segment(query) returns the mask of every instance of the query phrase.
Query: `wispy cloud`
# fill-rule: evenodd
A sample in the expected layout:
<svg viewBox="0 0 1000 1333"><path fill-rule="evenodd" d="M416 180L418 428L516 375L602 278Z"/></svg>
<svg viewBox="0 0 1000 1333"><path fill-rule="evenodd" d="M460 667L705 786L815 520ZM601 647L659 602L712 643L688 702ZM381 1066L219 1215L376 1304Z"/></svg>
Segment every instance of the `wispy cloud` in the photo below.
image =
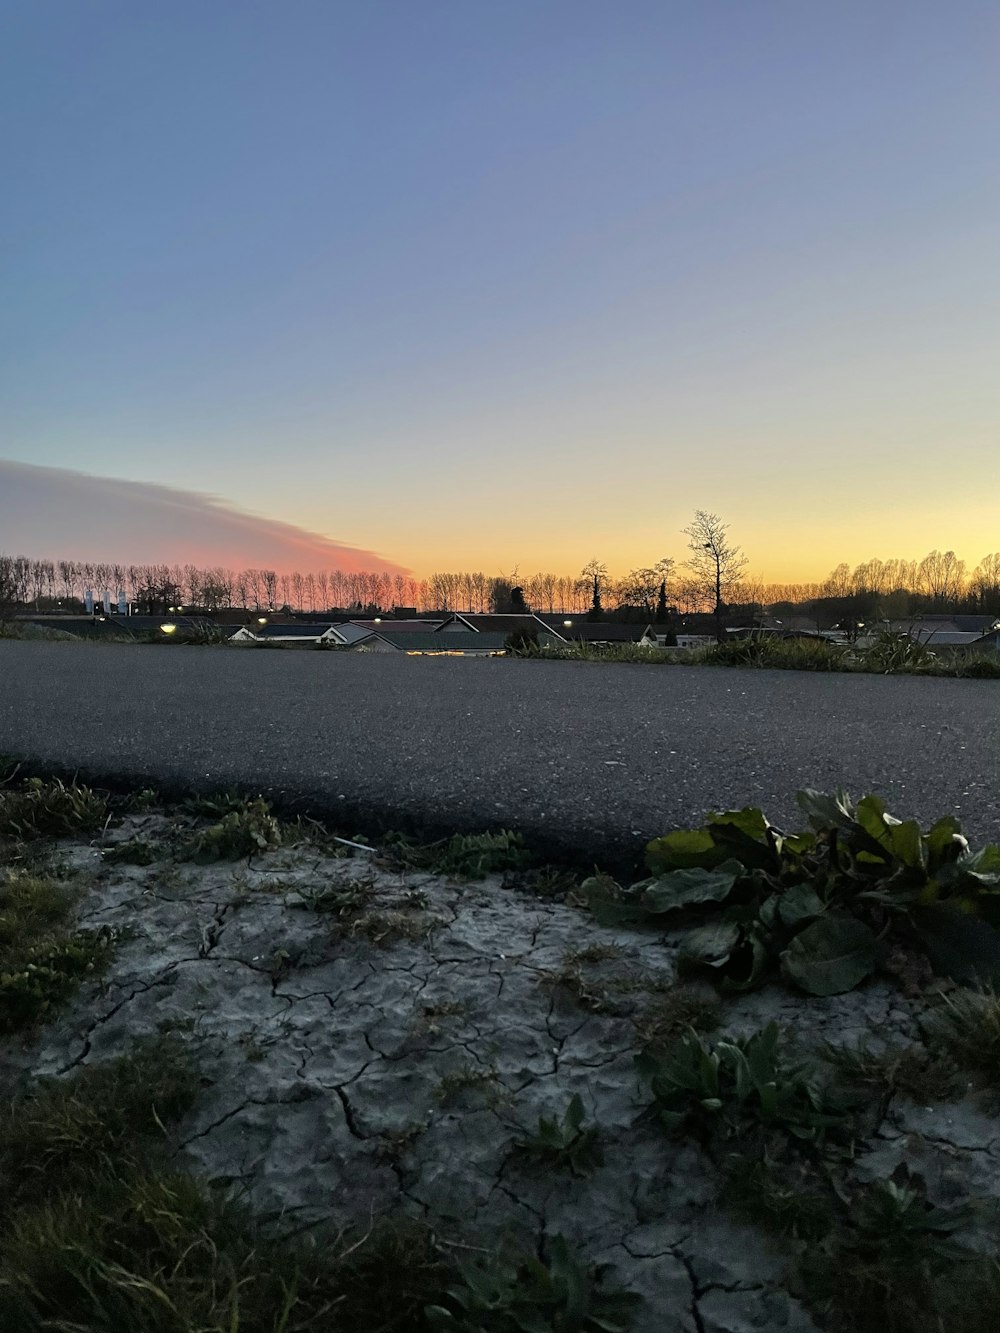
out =
<svg viewBox="0 0 1000 1333"><path fill-rule="evenodd" d="M284 572L330 569L408 572L405 568L365 548L355 547L290 524L243 512L216 497L160 485L93 476L67 469L42 467L0 459L0 550L29 556L129 563L192 563L203 566L262 567Z"/></svg>

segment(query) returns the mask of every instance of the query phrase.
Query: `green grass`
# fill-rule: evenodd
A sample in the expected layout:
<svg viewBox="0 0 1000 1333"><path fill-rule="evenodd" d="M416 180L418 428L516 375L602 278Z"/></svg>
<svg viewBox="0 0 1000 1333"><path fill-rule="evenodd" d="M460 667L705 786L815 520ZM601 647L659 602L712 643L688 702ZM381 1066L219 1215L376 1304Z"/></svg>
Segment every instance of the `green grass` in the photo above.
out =
<svg viewBox="0 0 1000 1333"><path fill-rule="evenodd" d="M899 1093L925 1104L929 1101L946 1101L961 1097L967 1088L967 1083L954 1059L942 1050L929 1049L919 1044L891 1045L876 1050L867 1040L852 1046L825 1044L821 1051L822 1057L839 1079L850 1087L873 1091L886 1098Z"/></svg>
<svg viewBox="0 0 1000 1333"><path fill-rule="evenodd" d="M711 1032L719 1026L723 1012L721 1003L717 996L709 990L693 986L677 985L657 996L634 1019L637 1032L644 1045L650 1047L666 1047L689 1031Z"/></svg>
<svg viewBox="0 0 1000 1333"><path fill-rule="evenodd" d="M8 1033L30 1029L49 1019L57 1008L67 1001L83 981L100 975L110 958L116 938L107 926L93 931L72 928L77 896L69 889L48 878L0 868L0 1032Z"/></svg>
<svg viewBox="0 0 1000 1333"><path fill-rule="evenodd" d="M979 1086L1000 1097L1000 996L993 990L958 989L943 996L941 1006L936 1009L929 1026L930 1045L945 1058L952 1060L972 1075Z"/></svg>
<svg viewBox="0 0 1000 1333"><path fill-rule="evenodd" d="M696 650L693 656L695 664L828 672L849 670L845 649L824 640L763 638L732 640Z"/></svg>
<svg viewBox="0 0 1000 1333"><path fill-rule="evenodd" d="M417 1330L424 1327L422 1308L442 1293L446 1270L428 1229L402 1219L326 1239L291 1241L266 1232L247 1209L218 1195L189 1175L170 1167L168 1153L176 1124L194 1104L200 1080L177 1042L138 1045L130 1055L81 1069L73 1077L44 1082L2 1111L0 1130L0 1328L15 1330L84 1330L95 1333L283 1333Z"/></svg>
<svg viewBox="0 0 1000 1333"><path fill-rule="evenodd" d="M520 834L501 829L498 833L460 834L434 842L419 844L400 834L387 834L384 850L386 856L402 868L424 870L434 874L470 879L481 879L490 874L527 869L533 859Z"/></svg>
<svg viewBox="0 0 1000 1333"><path fill-rule="evenodd" d="M88 787L74 782L68 784L56 779L45 781L35 776L19 782L8 781L6 785L0 786L0 840L24 842L43 837L62 837L92 833L102 828L109 816L108 800Z"/></svg>

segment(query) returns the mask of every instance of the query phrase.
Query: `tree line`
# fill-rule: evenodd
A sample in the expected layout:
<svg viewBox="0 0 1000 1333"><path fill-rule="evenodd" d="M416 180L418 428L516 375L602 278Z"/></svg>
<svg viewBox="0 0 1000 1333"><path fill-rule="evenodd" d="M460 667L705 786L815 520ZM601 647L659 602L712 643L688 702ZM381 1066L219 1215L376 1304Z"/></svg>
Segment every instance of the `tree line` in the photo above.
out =
<svg viewBox="0 0 1000 1333"><path fill-rule="evenodd" d="M0 609L18 607L40 611L82 609L89 590L99 603L106 589L115 604L120 593L139 611L157 615L173 609L317 612L337 611L374 612L405 606L420 612L460 611L505 612L527 608L551 614L660 620L702 612L748 618L799 612L833 624L833 618L900 618L922 612L975 611L1000 615L1000 551L985 555L971 571L952 551L931 551L920 560L871 558L853 567L843 562L819 583L767 583L752 576L741 548L730 541L727 525L717 515L699 510L686 529L688 556L682 560L665 556L616 576L596 556L576 574L532 573L436 572L425 580L378 571L281 571L251 567L239 570L218 566L130 564L38 559L0 554Z"/></svg>

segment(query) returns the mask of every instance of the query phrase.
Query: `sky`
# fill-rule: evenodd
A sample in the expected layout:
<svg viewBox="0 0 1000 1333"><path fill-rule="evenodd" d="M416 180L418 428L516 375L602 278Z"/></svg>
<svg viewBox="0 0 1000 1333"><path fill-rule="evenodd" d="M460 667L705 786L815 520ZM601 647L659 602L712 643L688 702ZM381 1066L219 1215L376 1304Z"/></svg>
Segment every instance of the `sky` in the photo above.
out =
<svg viewBox="0 0 1000 1333"><path fill-rule="evenodd" d="M202 564L219 546L219 513L257 516L291 542L328 542L425 576L435 569L574 571L595 555L618 571L686 553L682 530L696 508L719 513L764 579L819 579L836 563L954 548L972 563L1000 546L1000 10L993 0L502 0L169 0L0 0L0 265L0 459L46 469L54 497L29 516L10 469L0 475L0 548L50 555L129 536L114 513L61 503L82 473L147 487L150 519L129 558L182 536L158 487L191 496L180 557Z"/></svg>

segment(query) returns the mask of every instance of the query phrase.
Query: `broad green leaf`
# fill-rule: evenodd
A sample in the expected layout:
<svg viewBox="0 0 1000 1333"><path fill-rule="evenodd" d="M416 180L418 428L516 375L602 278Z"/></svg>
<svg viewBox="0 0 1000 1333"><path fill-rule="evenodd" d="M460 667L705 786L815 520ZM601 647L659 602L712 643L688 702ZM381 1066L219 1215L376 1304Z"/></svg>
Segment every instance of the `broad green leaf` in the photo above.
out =
<svg viewBox="0 0 1000 1333"><path fill-rule="evenodd" d="M735 861L727 861L714 871L697 868L677 870L657 878L646 890L641 901L649 913L658 915L706 902L721 903L730 895L737 881L744 874L744 867Z"/></svg>
<svg viewBox="0 0 1000 1333"><path fill-rule="evenodd" d="M583 1103L579 1094L574 1094L567 1109L565 1120L567 1127L575 1133L579 1131L583 1124L585 1116Z"/></svg>
<svg viewBox="0 0 1000 1333"><path fill-rule="evenodd" d="M778 909L782 894L773 893L762 902L757 912L758 920L767 932L774 930L779 921Z"/></svg>
<svg viewBox="0 0 1000 1333"><path fill-rule="evenodd" d="M926 862L926 853L919 825L914 821L902 822L886 813L885 802L878 796L867 796L858 803L856 817L858 825L871 840L879 846L880 854L885 854L912 869L923 869ZM858 856L858 860L869 860L863 850Z"/></svg>
<svg viewBox="0 0 1000 1333"><path fill-rule="evenodd" d="M963 856L956 864L962 875L971 875L983 885L992 887L1000 885L1000 847L988 844L975 854Z"/></svg>
<svg viewBox="0 0 1000 1333"><path fill-rule="evenodd" d="M850 991L875 970L878 953L878 939L869 928L854 917L843 913L831 913L819 918L797 935L781 955L783 973L809 994L832 995Z"/></svg>
<svg viewBox="0 0 1000 1333"><path fill-rule="evenodd" d="M680 949L679 958L706 966L717 967L724 965L739 942L741 932L737 924L727 921L718 921L692 930L685 936Z"/></svg>
<svg viewBox="0 0 1000 1333"><path fill-rule="evenodd" d="M713 813L708 816L707 822L710 829L725 826L732 826L756 841L765 843L771 826L759 807L746 807L742 809Z"/></svg>
<svg viewBox="0 0 1000 1333"><path fill-rule="evenodd" d="M778 851L785 856L803 856L815 850L817 840L815 834L810 832L788 835L781 835L778 839Z"/></svg>
<svg viewBox="0 0 1000 1333"><path fill-rule="evenodd" d="M708 817L707 828L714 842L749 868L776 866L777 857L768 837L770 826L760 809L747 807L741 810L713 814Z"/></svg>
<svg viewBox="0 0 1000 1333"><path fill-rule="evenodd" d="M1000 985L1000 933L985 920L958 912L943 904L915 909L912 915L913 924L934 969L939 974L960 981L985 985Z"/></svg>
<svg viewBox="0 0 1000 1333"><path fill-rule="evenodd" d="M920 870L925 868L927 860L925 845L918 825L915 821L909 820L890 826L891 849L898 860L908 867Z"/></svg>
<svg viewBox="0 0 1000 1333"><path fill-rule="evenodd" d="M715 868L728 857L728 852L715 844L710 833L705 829L677 830L648 842L646 849L646 865L655 874L665 874L675 870L699 867L709 869Z"/></svg>
<svg viewBox="0 0 1000 1333"><path fill-rule="evenodd" d="M825 910L825 905L813 888L807 884L798 884L793 886L777 898L777 913L782 923L787 927L799 926L821 915Z"/></svg>
<svg viewBox="0 0 1000 1333"><path fill-rule="evenodd" d="M769 956L767 948L757 934L753 933L745 937L738 948L731 957L723 975L722 988L727 991L742 992L752 989L761 983L768 970Z"/></svg>
<svg viewBox="0 0 1000 1333"><path fill-rule="evenodd" d="M811 789L806 789L797 793L796 801L806 815L812 827L817 831L833 829L853 829L855 822L850 797L840 789L834 797Z"/></svg>
<svg viewBox="0 0 1000 1333"><path fill-rule="evenodd" d="M961 824L955 816L945 816L933 824L925 837L925 841L929 862L933 870L944 859L950 859L959 855L968 848L968 843L961 833Z"/></svg>

